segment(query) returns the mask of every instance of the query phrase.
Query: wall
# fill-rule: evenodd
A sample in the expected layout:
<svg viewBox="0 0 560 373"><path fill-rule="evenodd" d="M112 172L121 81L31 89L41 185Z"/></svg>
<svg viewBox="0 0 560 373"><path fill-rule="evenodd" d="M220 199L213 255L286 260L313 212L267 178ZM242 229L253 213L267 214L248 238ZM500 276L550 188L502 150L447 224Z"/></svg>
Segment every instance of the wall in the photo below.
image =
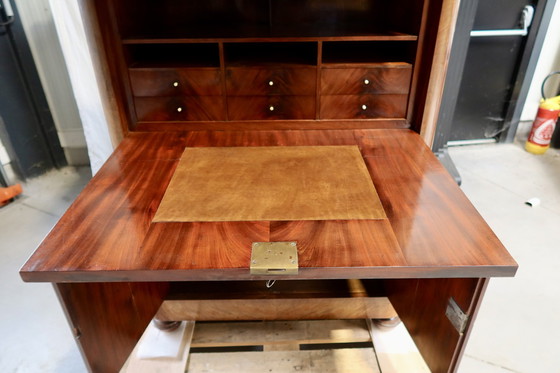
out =
<svg viewBox="0 0 560 373"><path fill-rule="evenodd" d="M66 67L48 0L14 0L20 13L21 21L29 44L57 131L59 139L69 165L81 165L89 163L85 139L81 121Z"/></svg>
<svg viewBox="0 0 560 373"><path fill-rule="evenodd" d="M554 9L551 20L537 64L536 70L531 84L527 98L524 105L521 117L521 121L533 121L536 114L541 96L541 85L544 78L551 72L560 70L560 1L557 0ZM547 84L547 92L545 92L548 96L556 94L555 90L560 86L560 79L556 78L553 82L552 78Z"/></svg>

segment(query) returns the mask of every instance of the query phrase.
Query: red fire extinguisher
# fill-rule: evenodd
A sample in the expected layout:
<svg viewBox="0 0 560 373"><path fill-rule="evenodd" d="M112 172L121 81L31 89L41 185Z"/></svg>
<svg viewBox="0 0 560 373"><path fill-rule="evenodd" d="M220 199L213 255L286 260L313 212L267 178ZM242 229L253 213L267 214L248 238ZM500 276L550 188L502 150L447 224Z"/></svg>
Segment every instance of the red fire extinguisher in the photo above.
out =
<svg viewBox="0 0 560 373"><path fill-rule="evenodd" d="M542 97L540 105L529 136L525 145L525 149L529 152L535 154L544 154L550 146L551 139L554 132L555 126L559 116L560 116L560 96L558 96L546 99L544 93L544 86L547 80L552 76L560 73L560 71L549 74L543 81L541 88Z"/></svg>

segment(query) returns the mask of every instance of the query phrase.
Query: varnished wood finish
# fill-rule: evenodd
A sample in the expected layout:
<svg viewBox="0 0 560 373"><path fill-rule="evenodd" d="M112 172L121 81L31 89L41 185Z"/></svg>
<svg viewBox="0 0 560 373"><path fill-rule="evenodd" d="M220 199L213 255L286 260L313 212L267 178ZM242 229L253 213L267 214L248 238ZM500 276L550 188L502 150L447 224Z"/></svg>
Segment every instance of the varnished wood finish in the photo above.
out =
<svg viewBox="0 0 560 373"><path fill-rule="evenodd" d="M233 96L285 95L298 95L303 96L315 94L316 86L317 72L315 67L285 68L257 68L253 67L247 68L233 67L226 69L226 74L227 94Z"/></svg>
<svg viewBox="0 0 560 373"><path fill-rule="evenodd" d="M96 281L133 280L174 281L185 279L248 279L248 263L250 242L293 238L302 241L300 262L302 278L342 278L350 276L379 278L426 277L471 277L512 276L518 266L455 183L417 134L404 130L362 130L358 131L254 131L167 133L133 133L123 142L22 269L21 274L26 281ZM384 252L388 249L379 236L379 230L367 225L369 221L357 221L353 224L366 224L367 228L351 227L349 223L317 222L304 228L304 222L282 223L177 223L166 227L155 225L146 237L150 223L185 146L279 146L302 145L351 145L358 144L400 247L398 251ZM306 236L313 242L314 249L306 250ZM321 250L321 245L333 245L331 251ZM351 235L340 233L348 229L355 229ZM212 271L216 268L230 268L223 271Z"/></svg>
<svg viewBox="0 0 560 373"><path fill-rule="evenodd" d="M410 84L412 69L410 64L403 63L397 64L387 64L382 67L356 68L323 68L321 72L321 94L326 95L351 95L374 94L386 93L401 94L408 94L410 88Z"/></svg>
<svg viewBox="0 0 560 373"><path fill-rule="evenodd" d="M435 160L432 152L411 133L400 138L398 142L390 136L374 136L368 131L356 131L358 140L362 147L362 153L375 185L385 185L377 190L405 257L419 266L432 266L435 260L440 263L452 261L457 267L464 263L473 263L481 270L488 262L501 263L505 275L515 263L479 214L440 163ZM421 218L416 214L424 210Z"/></svg>
<svg viewBox="0 0 560 373"><path fill-rule="evenodd" d="M276 120L299 119L315 119L315 96L276 96L232 96L228 97L228 115L230 120Z"/></svg>
<svg viewBox="0 0 560 373"><path fill-rule="evenodd" d="M249 270L252 242L298 241L299 275L282 276L281 279L347 278L350 270L354 278L381 277L390 277L394 266L402 267L406 264L388 224L385 220L354 220L348 221L253 222L181 223L153 223L135 260L129 269L128 278L147 277L157 280L165 279L174 281L187 280L223 280L232 279L243 280L269 278L271 277L250 275ZM141 270L149 267L151 271Z"/></svg>
<svg viewBox="0 0 560 373"><path fill-rule="evenodd" d="M85 359L88 369L92 372L118 372L162 302L169 286L164 283L124 283L63 283L55 284L55 289L64 308L75 338Z"/></svg>
<svg viewBox="0 0 560 373"><path fill-rule="evenodd" d="M426 143L431 146L435 135L441 100L443 95L445 80L453 38L456 20L459 12L459 1L455 0L442 0L441 19L437 33L437 42L435 46L433 63L431 67L430 75L430 82L426 94L426 100L429 104L425 105L422 121L420 133Z"/></svg>
<svg viewBox="0 0 560 373"><path fill-rule="evenodd" d="M373 118L404 118L406 114L407 95L389 94L378 94L374 95L325 95L321 96L321 104L320 115L321 119L337 119L354 118L358 119Z"/></svg>
<svg viewBox="0 0 560 373"><path fill-rule="evenodd" d="M170 68L148 69L150 68L134 68L129 70L132 91L135 96L216 96L223 95L221 74L220 68L201 68L197 69L193 68L188 69Z"/></svg>
<svg viewBox="0 0 560 373"><path fill-rule="evenodd" d="M145 132L162 131L197 131L202 129L216 131L228 131L267 130L329 130L352 129L406 129L410 128L410 124L403 118L377 118L366 120L316 120L312 119L302 120L279 120L257 121L211 121L169 122L160 121L154 122L139 122L136 126L136 130Z"/></svg>
<svg viewBox="0 0 560 373"><path fill-rule="evenodd" d="M176 96L172 97L135 97L136 114L139 120L144 121L201 121L226 120L226 111L224 98L220 96Z"/></svg>
<svg viewBox="0 0 560 373"><path fill-rule="evenodd" d="M486 285L487 280L474 278L468 279L459 279L436 279L394 280L385 282L389 298L414 340L421 353L433 373L455 372L467 338ZM469 326L464 334L460 334L444 314L450 297L455 300L463 312L469 315Z"/></svg>

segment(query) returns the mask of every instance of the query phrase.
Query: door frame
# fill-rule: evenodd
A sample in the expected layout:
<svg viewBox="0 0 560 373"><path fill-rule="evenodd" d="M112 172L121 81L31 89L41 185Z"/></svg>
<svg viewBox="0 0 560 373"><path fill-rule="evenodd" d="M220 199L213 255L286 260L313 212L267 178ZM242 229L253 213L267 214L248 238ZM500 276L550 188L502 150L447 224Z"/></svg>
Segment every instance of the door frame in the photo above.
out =
<svg viewBox="0 0 560 373"><path fill-rule="evenodd" d="M444 86L444 92L439 112L436 132L432 148L433 152L439 152L446 148L451 134L454 115L458 99L458 95L463 74L470 38L470 33L473 27L474 21L479 0L461 1L449 62L449 67ZM515 136L525 101L528 93L552 14L556 0L539 0L536 7L532 25L529 29L523 52L516 70L516 77L515 82L504 119L504 129L498 137L498 142L512 142Z"/></svg>
<svg viewBox="0 0 560 373"><path fill-rule="evenodd" d="M20 179L24 180L29 177L39 175L53 168L59 168L67 165L65 154L60 142L53 118L43 88L21 21L17 8L12 2L14 18L9 20L0 1L0 22L9 24L0 26L0 37L8 39L9 50L4 52L7 56L11 56L16 67L31 115L36 120L23 121L16 124L7 122L4 116L4 122L5 136L3 136L4 147L12 150L10 155L13 170ZM42 148L41 159L37 159L37 154L31 155L26 147L18 144L25 143L23 135L33 133L40 138ZM23 166L33 164L33 168Z"/></svg>

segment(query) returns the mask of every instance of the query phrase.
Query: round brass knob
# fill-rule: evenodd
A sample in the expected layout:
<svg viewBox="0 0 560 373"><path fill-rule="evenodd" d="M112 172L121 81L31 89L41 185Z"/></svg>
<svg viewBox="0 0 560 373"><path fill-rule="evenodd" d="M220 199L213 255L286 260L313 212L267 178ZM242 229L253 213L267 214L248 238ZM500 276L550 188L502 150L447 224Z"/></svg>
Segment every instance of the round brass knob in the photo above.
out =
<svg viewBox="0 0 560 373"><path fill-rule="evenodd" d="M183 110L183 108L182 107L178 107L176 110L178 111L176 112L182 112Z"/></svg>
<svg viewBox="0 0 560 373"><path fill-rule="evenodd" d="M269 86L273 86L274 84L274 83L271 79L268 83Z"/></svg>
<svg viewBox="0 0 560 373"><path fill-rule="evenodd" d="M272 111L276 110L275 109L274 106L270 105L272 106L269 106L269 110Z"/></svg>
<svg viewBox="0 0 560 373"><path fill-rule="evenodd" d="M366 106L365 104L361 106L362 110L366 110L367 108L367 104Z"/></svg>
<svg viewBox="0 0 560 373"><path fill-rule="evenodd" d="M369 85L370 81L367 79L365 79L364 82L365 85Z"/></svg>
<svg viewBox="0 0 560 373"><path fill-rule="evenodd" d="M174 81L176 82L173 82L172 86L173 84L173 87L178 87L179 86L179 82L178 81Z"/></svg>

